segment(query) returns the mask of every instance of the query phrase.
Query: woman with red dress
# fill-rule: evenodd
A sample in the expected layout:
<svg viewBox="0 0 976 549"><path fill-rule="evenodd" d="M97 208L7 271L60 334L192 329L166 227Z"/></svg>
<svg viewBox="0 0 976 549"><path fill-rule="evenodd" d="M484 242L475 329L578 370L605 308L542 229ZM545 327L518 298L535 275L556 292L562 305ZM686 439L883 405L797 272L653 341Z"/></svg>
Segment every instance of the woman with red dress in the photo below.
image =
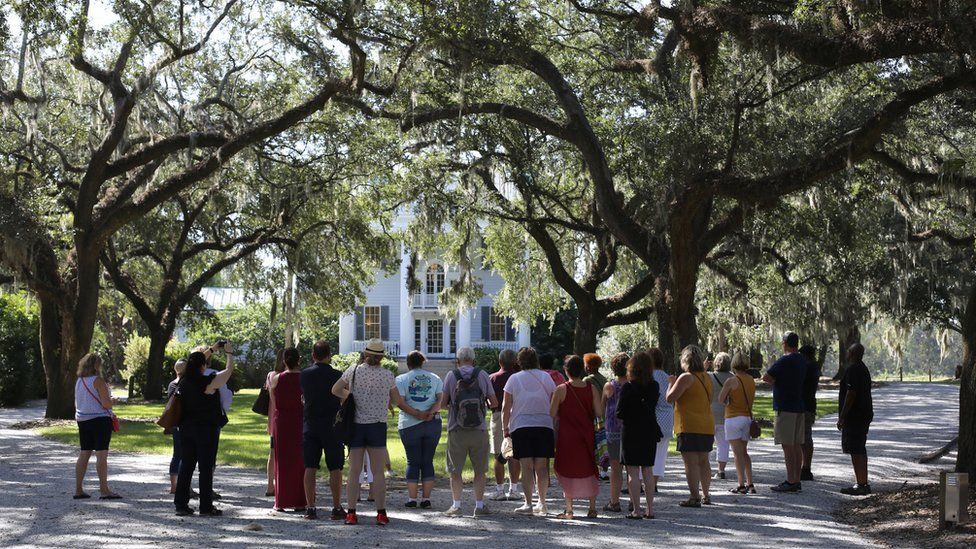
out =
<svg viewBox="0 0 976 549"><path fill-rule="evenodd" d="M564 369L570 380L558 386L551 400L550 416L559 420L556 441L555 470L564 493L566 511L556 517L563 519L573 519L573 499L589 499L587 518L597 518L596 500L599 490L598 471L594 450L595 433L594 420L603 414L602 398L598 390L582 378L586 375L583 359L575 354L566 358Z"/></svg>
<svg viewBox="0 0 976 549"><path fill-rule="evenodd" d="M272 434L274 438L275 470L275 494L274 508L278 511L289 509L303 511L306 505L304 489L304 465L302 453L303 407L300 380L300 356L296 348L290 347L283 351L283 358L286 369L271 379L270 388L273 404Z"/></svg>

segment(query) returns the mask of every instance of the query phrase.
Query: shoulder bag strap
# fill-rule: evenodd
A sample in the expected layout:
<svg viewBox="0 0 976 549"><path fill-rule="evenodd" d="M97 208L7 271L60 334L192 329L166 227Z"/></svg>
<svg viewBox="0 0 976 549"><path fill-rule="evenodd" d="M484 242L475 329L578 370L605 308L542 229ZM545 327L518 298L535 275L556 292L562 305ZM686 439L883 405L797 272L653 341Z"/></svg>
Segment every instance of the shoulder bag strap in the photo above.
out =
<svg viewBox="0 0 976 549"><path fill-rule="evenodd" d="M564 385L566 386L567 391L572 393L580 406L584 411L592 420L594 415L592 410L588 410L580 398L576 393L571 383L567 381ZM590 387L589 383L587 383L586 387ZM592 387L590 390L592 391Z"/></svg>
<svg viewBox="0 0 976 549"><path fill-rule="evenodd" d="M705 390L706 399L711 407L712 394L708 389L702 378L693 373L692 374L701 384Z"/></svg>
<svg viewBox="0 0 976 549"><path fill-rule="evenodd" d="M737 374L735 375L739 381L747 406L749 413L750 419L753 419L752 408L751 404L749 400L748 395L744 387L744 384Z"/></svg>
<svg viewBox="0 0 976 549"><path fill-rule="evenodd" d="M100 399L87 385L83 379L81 379L82 384L85 389L106 412L112 413L111 411L103 406Z"/></svg>

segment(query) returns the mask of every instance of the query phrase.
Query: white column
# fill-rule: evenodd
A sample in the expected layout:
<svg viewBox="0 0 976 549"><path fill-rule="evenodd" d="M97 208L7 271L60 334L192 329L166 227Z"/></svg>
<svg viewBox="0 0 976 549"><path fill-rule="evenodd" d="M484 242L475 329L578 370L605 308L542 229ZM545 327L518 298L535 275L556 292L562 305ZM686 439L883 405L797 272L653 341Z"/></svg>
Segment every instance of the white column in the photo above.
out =
<svg viewBox="0 0 976 549"><path fill-rule="evenodd" d="M338 353L345 354L353 351L353 343L355 336L355 315L351 313L340 315L339 322L339 346Z"/></svg>
<svg viewBox="0 0 976 549"><path fill-rule="evenodd" d="M520 322L517 327L517 341L519 347L529 347L531 343L531 329L530 325L526 322Z"/></svg>
<svg viewBox="0 0 976 549"><path fill-rule="evenodd" d="M407 287L408 269L410 260L409 253L405 245L401 243L401 259L399 283L399 291L400 295L399 306L400 329L399 338L399 352L401 356L405 356L415 348L414 333L415 325L412 308Z"/></svg>
<svg viewBox="0 0 976 549"><path fill-rule="evenodd" d="M457 321L457 344L458 348L471 346L471 309L464 309L458 316Z"/></svg>

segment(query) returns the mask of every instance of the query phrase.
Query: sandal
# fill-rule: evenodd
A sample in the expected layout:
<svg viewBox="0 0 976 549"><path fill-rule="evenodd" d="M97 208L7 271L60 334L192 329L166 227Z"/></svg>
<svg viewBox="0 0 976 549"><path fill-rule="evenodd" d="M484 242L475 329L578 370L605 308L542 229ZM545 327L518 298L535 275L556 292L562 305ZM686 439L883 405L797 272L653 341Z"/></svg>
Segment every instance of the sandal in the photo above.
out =
<svg viewBox="0 0 976 549"><path fill-rule="evenodd" d="M701 508L701 500L694 498L689 498L688 500L684 501L678 503L678 505L682 507L695 508Z"/></svg>
<svg viewBox="0 0 976 549"><path fill-rule="evenodd" d="M596 509L590 509L587 514L585 518L592 519L598 518L598 514Z"/></svg>
<svg viewBox="0 0 976 549"><path fill-rule="evenodd" d="M272 491L266 491L265 496L266 497L274 497L275 495L276 494Z"/></svg>
<svg viewBox="0 0 976 549"><path fill-rule="evenodd" d="M636 512L632 512L628 514L625 516L629 519L639 520L643 519L643 515Z"/></svg>
<svg viewBox="0 0 976 549"><path fill-rule="evenodd" d="M122 496L117 494L111 493L113 494L103 495L98 498L101 500L117 500L122 499Z"/></svg>
<svg viewBox="0 0 976 549"><path fill-rule="evenodd" d="M740 486L733 488L728 491L731 493L743 494L747 493L747 488L744 486L740 485Z"/></svg>
<svg viewBox="0 0 976 549"><path fill-rule="evenodd" d="M653 514L645 514L643 518L651 520L655 519L655 515Z"/></svg>
<svg viewBox="0 0 976 549"><path fill-rule="evenodd" d="M566 513L564 512L559 514L554 518L558 519L563 520L573 520L575 516L571 513Z"/></svg>
<svg viewBox="0 0 976 549"><path fill-rule="evenodd" d="M603 507L603 511L608 512L621 512L621 507L619 502L615 503L608 503Z"/></svg>
<svg viewBox="0 0 976 549"><path fill-rule="evenodd" d="M89 499L91 497L88 493L83 493L78 495L74 495L73 498L75 500L85 499Z"/></svg>
<svg viewBox="0 0 976 549"><path fill-rule="evenodd" d="M709 496L704 496L701 500L701 504L704 505L712 505L712 501L711 501Z"/></svg>
<svg viewBox="0 0 976 549"><path fill-rule="evenodd" d="M756 489L753 484L750 484L746 486L746 491L742 493L746 493L751 494L755 494L757 493Z"/></svg>

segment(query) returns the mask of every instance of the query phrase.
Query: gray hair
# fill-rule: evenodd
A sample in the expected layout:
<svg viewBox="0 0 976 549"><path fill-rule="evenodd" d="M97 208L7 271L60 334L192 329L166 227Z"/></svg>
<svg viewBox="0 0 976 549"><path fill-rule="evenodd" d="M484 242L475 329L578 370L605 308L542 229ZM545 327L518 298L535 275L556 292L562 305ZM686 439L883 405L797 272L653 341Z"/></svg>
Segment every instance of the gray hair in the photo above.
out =
<svg viewBox="0 0 976 549"><path fill-rule="evenodd" d="M461 364L473 364L475 360L475 355L474 350L470 347L460 347L457 351L457 361Z"/></svg>
<svg viewBox="0 0 976 549"><path fill-rule="evenodd" d="M714 367L716 371L725 372L729 372L731 369L732 357L729 353L725 352L719 352L714 358Z"/></svg>
<svg viewBox="0 0 976 549"><path fill-rule="evenodd" d="M732 362L732 368L737 371L747 371L750 366L750 356L747 354L740 351L737 351L733 357Z"/></svg>
<svg viewBox="0 0 976 549"><path fill-rule="evenodd" d="M503 349L499 354L498 359L499 363L509 368L514 367L517 363L517 353L512 349Z"/></svg>

